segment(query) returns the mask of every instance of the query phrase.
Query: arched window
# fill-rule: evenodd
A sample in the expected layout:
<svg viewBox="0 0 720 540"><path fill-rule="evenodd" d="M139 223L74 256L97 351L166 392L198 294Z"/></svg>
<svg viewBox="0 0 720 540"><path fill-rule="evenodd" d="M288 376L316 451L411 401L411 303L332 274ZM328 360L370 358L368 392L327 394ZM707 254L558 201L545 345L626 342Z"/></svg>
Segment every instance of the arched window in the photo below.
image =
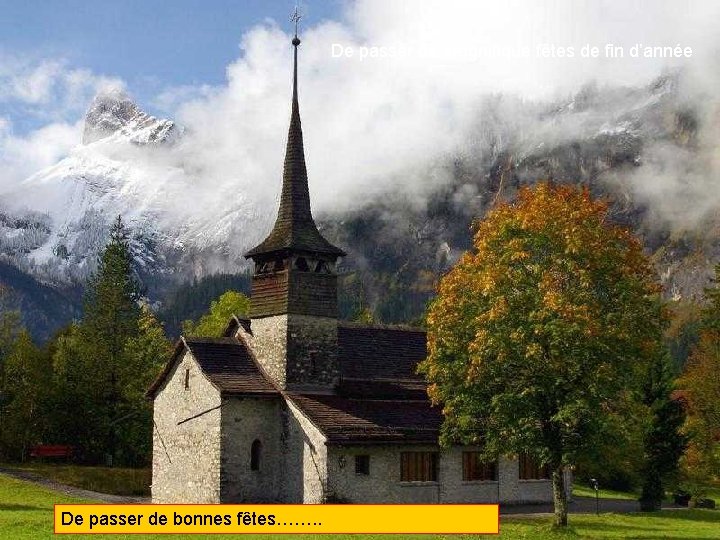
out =
<svg viewBox="0 0 720 540"><path fill-rule="evenodd" d="M250 466L251 470L256 471L260 470L260 462L261 456L262 444L260 440L257 439L252 442L251 448L251 459Z"/></svg>

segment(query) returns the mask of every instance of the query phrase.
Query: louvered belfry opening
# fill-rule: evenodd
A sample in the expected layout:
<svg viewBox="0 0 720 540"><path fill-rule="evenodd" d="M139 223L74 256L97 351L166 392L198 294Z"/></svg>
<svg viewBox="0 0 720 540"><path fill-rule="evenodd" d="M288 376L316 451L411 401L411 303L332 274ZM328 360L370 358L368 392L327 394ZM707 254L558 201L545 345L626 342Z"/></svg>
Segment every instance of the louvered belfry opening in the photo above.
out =
<svg viewBox="0 0 720 540"><path fill-rule="evenodd" d="M337 279L334 269L338 257L345 256L344 252L327 241L318 230L312 216L298 98L297 64L299 40L297 36L293 39L294 57L292 106L283 172L282 188L278 213L273 229L264 241L244 255L255 262L252 291L252 317L259 317L289 313L330 317L337 317Z"/></svg>

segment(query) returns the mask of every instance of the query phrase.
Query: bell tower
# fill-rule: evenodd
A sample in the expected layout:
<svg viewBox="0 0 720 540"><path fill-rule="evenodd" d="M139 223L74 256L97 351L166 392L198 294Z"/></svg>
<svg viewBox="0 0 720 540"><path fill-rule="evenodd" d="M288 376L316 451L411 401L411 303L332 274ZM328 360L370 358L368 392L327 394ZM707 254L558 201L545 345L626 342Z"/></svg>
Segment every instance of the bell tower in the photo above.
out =
<svg viewBox="0 0 720 540"><path fill-rule="evenodd" d="M319 232L312 216L298 99L297 65L300 40L297 35L297 23L300 17L296 11L292 18L295 22L292 105L283 172L282 189L278 213L273 229L264 241L244 255L255 263L252 281L251 316L255 347L259 362L281 388L314 387L327 390L334 386L338 377L337 354L337 278L335 267L338 258L346 253L329 242Z"/></svg>

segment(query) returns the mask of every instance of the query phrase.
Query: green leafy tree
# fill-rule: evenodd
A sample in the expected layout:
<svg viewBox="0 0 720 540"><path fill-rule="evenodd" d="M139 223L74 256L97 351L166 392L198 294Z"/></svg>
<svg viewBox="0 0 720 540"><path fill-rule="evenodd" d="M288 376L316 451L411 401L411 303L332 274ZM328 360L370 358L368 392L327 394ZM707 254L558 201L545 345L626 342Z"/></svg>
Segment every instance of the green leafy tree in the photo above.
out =
<svg viewBox="0 0 720 540"><path fill-rule="evenodd" d="M591 478L598 480L600 485L604 488L620 491L630 492L642 485L642 475L644 464L644 444L649 422L649 411L635 392L620 392L612 403L608 404L604 415L602 429L603 437L596 437L593 446L579 455L573 472L575 481L587 484Z"/></svg>
<svg viewBox="0 0 720 540"><path fill-rule="evenodd" d="M556 526L567 525L567 504L562 472L594 447L605 431L608 416L618 395L636 390L640 377L658 349L665 321L654 272L637 239L624 229L609 224L606 203L592 200L587 190L541 182L534 189L522 188L515 203L498 205L476 227L473 251L464 254L456 266L442 279L437 299L432 303L427 319L429 356L419 367L429 381L429 394L433 402L443 406L444 421L441 433L442 444L462 443L479 445L488 459L524 452L551 470Z"/></svg>
<svg viewBox="0 0 720 540"><path fill-rule="evenodd" d="M705 295L707 302L702 314L702 325L704 330L712 330L720 332L720 264L715 266L715 275L713 280L714 286L710 287L705 290Z"/></svg>
<svg viewBox="0 0 720 540"><path fill-rule="evenodd" d="M704 310L699 340L692 352L678 383L687 404L687 420L684 428L690 438L687 450L682 460L682 472L684 486L691 494L694 500L704 496L708 484L720 478L720 375L720 296L720 264L715 269L715 286L706 290L707 305Z"/></svg>
<svg viewBox="0 0 720 540"><path fill-rule="evenodd" d="M650 421L644 437L644 465L642 471L643 483L640 501L642 510L659 510L663 499L667 482L674 479L679 467L679 461L685 450L687 441L682 429L685 419L685 414L682 403L672 397L674 386L669 356L664 354L658 356L650 367L644 386L644 402L650 412Z"/></svg>
<svg viewBox="0 0 720 540"><path fill-rule="evenodd" d="M190 320L183 322L183 333L188 336L207 337L220 337L226 328L229 321L233 315L241 316L249 314L250 304L250 300L243 294L239 292L230 290L224 293L216 300L212 302L209 311L199 319L196 323Z"/></svg>
<svg viewBox="0 0 720 540"><path fill-rule="evenodd" d="M123 367L120 373L120 379L123 383L121 390L122 394L117 414L119 449L123 454L118 458L124 463L134 465L143 465L151 453L152 431L152 406L145 398L145 393L153 380L157 377L171 352L171 344L167 338L163 328L153 313L147 306L143 306L138 323L138 334L128 339L125 345Z"/></svg>
<svg viewBox="0 0 720 540"><path fill-rule="evenodd" d="M361 307L353 319L354 322L370 325L377 323L377 321L373 312L370 308L366 307Z"/></svg>

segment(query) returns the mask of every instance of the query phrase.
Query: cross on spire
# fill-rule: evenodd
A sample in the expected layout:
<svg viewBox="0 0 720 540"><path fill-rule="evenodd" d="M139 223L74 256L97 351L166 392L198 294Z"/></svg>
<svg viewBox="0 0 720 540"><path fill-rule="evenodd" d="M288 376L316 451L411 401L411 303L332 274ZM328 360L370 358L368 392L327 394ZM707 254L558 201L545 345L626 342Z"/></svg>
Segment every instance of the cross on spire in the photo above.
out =
<svg viewBox="0 0 720 540"><path fill-rule="evenodd" d="M294 22L295 28L295 32L293 41L293 45L297 47L299 45L300 41L298 37L298 28L299 22L302 17L299 8L297 2L292 15L291 16L289 21Z"/></svg>
<svg viewBox="0 0 720 540"><path fill-rule="evenodd" d="M334 261L337 257L346 255L343 251L329 243L319 232L311 214L307 173L305 161L303 139L299 110L297 77L298 47L300 40L297 36L297 24L301 16L297 6L290 20L296 24L296 34L292 41L294 48L291 114L283 172L283 178L278 215L273 229L264 241L245 255L248 258L267 259L280 253L297 252L330 258Z"/></svg>

